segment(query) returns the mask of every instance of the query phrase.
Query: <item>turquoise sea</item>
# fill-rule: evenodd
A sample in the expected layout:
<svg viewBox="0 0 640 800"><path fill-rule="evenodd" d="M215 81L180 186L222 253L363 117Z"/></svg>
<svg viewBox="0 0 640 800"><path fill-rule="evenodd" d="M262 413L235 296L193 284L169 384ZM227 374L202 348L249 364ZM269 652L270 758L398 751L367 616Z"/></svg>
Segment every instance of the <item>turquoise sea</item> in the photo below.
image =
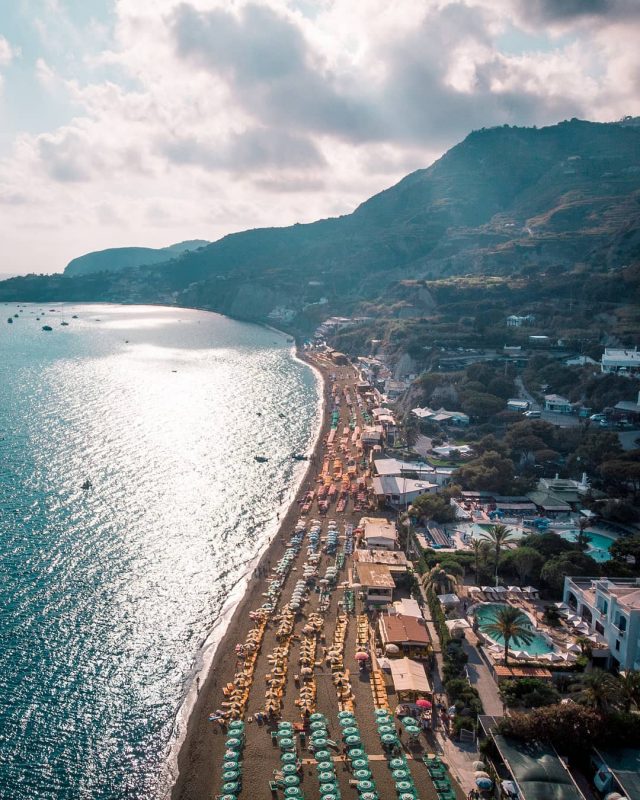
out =
<svg viewBox="0 0 640 800"><path fill-rule="evenodd" d="M156 307L4 305L0 326L0 793L2 800L161 798L171 786L173 757L193 692L194 676L205 667L230 607L239 599L255 558L275 531L276 513L288 500L307 466L290 455L311 450L319 422L318 380L310 368L295 359L285 337L275 332L203 312ZM267 464L254 461L255 454L270 456Z"/></svg>

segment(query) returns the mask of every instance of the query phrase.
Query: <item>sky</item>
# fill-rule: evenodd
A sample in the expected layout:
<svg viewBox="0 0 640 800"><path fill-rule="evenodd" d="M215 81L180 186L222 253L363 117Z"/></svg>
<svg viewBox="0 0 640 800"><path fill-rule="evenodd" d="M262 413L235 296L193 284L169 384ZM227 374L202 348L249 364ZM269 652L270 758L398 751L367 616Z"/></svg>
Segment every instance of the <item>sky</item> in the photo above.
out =
<svg viewBox="0 0 640 800"><path fill-rule="evenodd" d="M60 272L69 260L88 251L129 245L158 247L191 238L214 240L230 232L264 226L287 225L351 212L359 203L414 170L427 166L474 129L502 124L543 126L574 117L605 122L640 113L640 0L235 0L13 0L0 6L0 274Z"/></svg>

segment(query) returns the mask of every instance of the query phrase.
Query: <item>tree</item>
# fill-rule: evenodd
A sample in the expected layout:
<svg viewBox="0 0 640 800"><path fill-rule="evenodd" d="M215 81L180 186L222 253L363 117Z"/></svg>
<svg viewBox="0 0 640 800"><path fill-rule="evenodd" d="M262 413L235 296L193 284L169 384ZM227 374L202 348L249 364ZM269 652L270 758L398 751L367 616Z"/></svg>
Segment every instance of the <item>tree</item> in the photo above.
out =
<svg viewBox="0 0 640 800"><path fill-rule="evenodd" d="M612 559L625 563L629 562L631 563L640 564L640 535L635 535L630 537L621 537L615 540L610 546L609 551Z"/></svg>
<svg viewBox="0 0 640 800"><path fill-rule="evenodd" d="M529 708L534 708L551 705L560 701L560 695L556 688L548 682L537 678L524 678L515 680L508 680L500 683L500 693L506 705L511 708L518 706Z"/></svg>
<svg viewBox="0 0 640 800"><path fill-rule="evenodd" d="M544 557L534 549L529 547L518 547L511 553L511 559L521 584L527 583L533 580L537 582L545 562Z"/></svg>
<svg viewBox="0 0 640 800"><path fill-rule="evenodd" d="M574 551L576 549L574 544L551 532L543 533L532 533L520 539L519 546L526 547L534 549L547 559L553 556Z"/></svg>
<svg viewBox="0 0 640 800"><path fill-rule="evenodd" d="M614 676L600 669L594 669L583 674L579 687L579 693L577 698L579 702L601 713L605 712L611 708L618 696L618 689Z"/></svg>
<svg viewBox="0 0 640 800"><path fill-rule="evenodd" d="M634 706L640 710L640 672L636 671L627 671L620 674L618 678L618 688L623 710L627 712Z"/></svg>
<svg viewBox="0 0 640 800"><path fill-rule="evenodd" d="M605 482L620 488L629 487L636 491L640 491L640 463L636 461L620 459L613 459L603 462L600 466L600 472Z"/></svg>
<svg viewBox="0 0 640 800"><path fill-rule="evenodd" d="M470 391L464 391L461 395L461 406L463 411L471 417L485 419L499 413L504 407L504 400L492 394L486 392Z"/></svg>
<svg viewBox="0 0 640 800"><path fill-rule="evenodd" d="M523 713L515 712L502 718L498 724L499 733L528 741L538 741L548 742L560 748L562 752L575 751L582 753L594 743L603 730L603 721L601 716L593 710L574 703L568 704L557 704Z"/></svg>
<svg viewBox="0 0 640 800"><path fill-rule="evenodd" d="M495 621L484 626L483 631L489 635L497 638L502 637L504 641L504 650L505 666L508 662L508 653L510 640L517 644L529 644L533 641L534 635L532 631L530 621L526 615L516 607L507 605L498 610Z"/></svg>
<svg viewBox="0 0 640 800"><path fill-rule="evenodd" d="M541 579L551 592L553 596L561 596L564 585L565 576L587 575L596 576L600 575L600 566L594 559L587 555L574 550L570 553L566 553L550 558L544 565L541 572Z"/></svg>
<svg viewBox="0 0 640 800"><path fill-rule="evenodd" d="M475 579L476 584L480 583L479 582L479 567L480 555L482 551L483 544L482 540L477 538L473 538L470 544L474 557Z"/></svg>
<svg viewBox="0 0 640 800"><path fill-rule="evenodd" d="M513 540L513 532L505 526L500 524L491 525L487 530L483 536L489 543L493 547L495 555L495 585L498 586L498 574L500 555L503 546Z"/></svg>
<svg viewBox="0 0 640 800"><path fill-rule="evenodd" d="M494 491L500 493L508 493L512 486L514 474L514 465L511 460L494 451L488 451L479 457L469 461L457 470L453 477L454 481L465 488L483 491Z"/></svg>
<svg viewBox="0 0 640 800"><path fill-rule="evenodd" d="M446 594L455 592L458 584L458 577L452 572L447 572L446 569L437 563L423 578L423 585L426 590L432 589L436 595Z"/></svg>
<svg viewBox="0 0 640 800"><path fill-rule="evenodd" d="M428 519L443 523L455 521L455 509L446 498L440 495L430 494L423 494L414 500L409 510L411 515L421 519Z"/></svg>

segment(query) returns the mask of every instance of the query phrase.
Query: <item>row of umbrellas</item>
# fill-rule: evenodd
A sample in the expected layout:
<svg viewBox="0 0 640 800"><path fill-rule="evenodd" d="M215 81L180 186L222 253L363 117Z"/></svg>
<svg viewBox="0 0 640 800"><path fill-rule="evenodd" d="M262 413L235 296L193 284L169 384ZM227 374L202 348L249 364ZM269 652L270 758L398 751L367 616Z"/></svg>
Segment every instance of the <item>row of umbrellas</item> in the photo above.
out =
<svg viewBox="0 0 640 800"><path fill-rule="evenodd" d="M345 710L338 714L339 724L342 730L342 737L347 749L347 757L349 758L353 777L356 781L356 786L359 796L359 800L378 800L377 788L370 769L368 756L362 745L360 732L353 712Z"/></svg>
<svg viewBox="0 0 640 800"><path fill-rule="evenodd" d="M326 748L329 741L329 734L327 720L323 714L313 713L310 718L311 741L316 759L316 770L320 788L320 794L323 800L340 800L341 795L333 761L329 752Z"/></svg>
<svg viewBox="0 0 640 800"><path fill-rule="evenodd" d="M240 792L242 787L242 766L241 755L244 744L244 721L234 720L229 723L225 744L226 748L223 758L222 771L222 800L234 800Z"/></svg>
<svg viewBox="0 0 640 800"><path fill-rule="evenodd" d="M416 800L418 793L410 771L409 765L404 753L400 752L387 762L394 782L397 795L400 800ZM377 730L384 749L388 751L398 748L400 743L396 733L393 716L390 711L383 709L376 709L375 714Z"/></svg>
<svg viewBox="0 0 640 800"><path fill-rule="evenodd" d="M280 756L281 764L282 781L285 797L293 800L297 800L303 797L300 787L300 778L298 774L298 756L296 751L295 734L293 726L290 722L282 721L278 722L277 736L281 752Z"/></svg>

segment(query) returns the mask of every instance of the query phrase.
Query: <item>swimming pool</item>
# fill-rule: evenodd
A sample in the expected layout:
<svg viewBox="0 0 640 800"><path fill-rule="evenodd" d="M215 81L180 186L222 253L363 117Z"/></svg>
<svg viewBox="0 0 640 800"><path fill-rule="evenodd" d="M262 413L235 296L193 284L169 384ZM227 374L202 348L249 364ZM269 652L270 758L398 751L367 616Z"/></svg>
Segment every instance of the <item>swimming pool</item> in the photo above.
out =
<svg viewBox="0 0 640 800"><path fill-rule="evenodd" d="M589 536L590 540L587 552L587 555L591 556L596 562L604 562L610 560L609 546L615 541L615 537L609 536L589 530L584 532ZM555 531L564 539L571 542L575 542L579 529L572 529L564 531Z"/></svg>
<svg viewBox="0 0 640 800"><path fill-rule="evenodd" d="M504 640L502 636L490 635L485 632L484 627L488 624L495 622L499 610L508 606L505 604L495 603L485 603L478 606L475 610L475 615L480 631L488 638L500 645L504 646ZM526 644L518 640L512 639L509 643L510 650L521 650L533 655L540 655L553 652L554 648L533 626L528 617L527 618L533 637L531 644Z"/></svg>

